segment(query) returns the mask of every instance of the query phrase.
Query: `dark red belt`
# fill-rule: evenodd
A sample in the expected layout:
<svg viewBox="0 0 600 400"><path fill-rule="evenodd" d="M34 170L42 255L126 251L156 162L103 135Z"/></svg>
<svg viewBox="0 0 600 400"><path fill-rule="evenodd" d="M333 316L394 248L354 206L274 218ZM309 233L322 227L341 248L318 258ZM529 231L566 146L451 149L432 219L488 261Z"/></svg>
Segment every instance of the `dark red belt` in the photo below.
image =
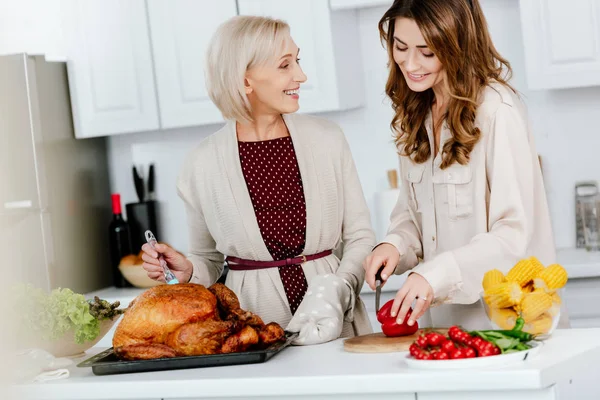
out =
<svg viewBox="0 0 600 400"><path fill-rule="evenodd" d="M236 257L227 256L225 260L230 270L253 270L278 267L295 265L325 257L332 254L332 250L327 250L322 252L311 255L303 255L292 258L288 258L283 260L269 261L258 261L241 259Z"/></svg>

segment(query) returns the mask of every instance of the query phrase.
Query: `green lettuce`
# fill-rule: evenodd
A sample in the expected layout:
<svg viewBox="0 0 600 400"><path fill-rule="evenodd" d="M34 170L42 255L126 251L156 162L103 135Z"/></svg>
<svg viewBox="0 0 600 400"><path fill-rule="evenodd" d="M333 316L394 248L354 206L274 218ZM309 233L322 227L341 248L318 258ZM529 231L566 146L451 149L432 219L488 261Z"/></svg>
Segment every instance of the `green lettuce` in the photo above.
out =
<svg viewBox="0 0 600 400"><path fill-rule="evenodd" d="M93 340L99 335L99 321L90 312L90 305L82 294L78 294L67 288L61 288L55 289L48 293L31 285L19 285L13 289L13 298L19 306L19 311L15 313L18 329L29 334L33 334L47 340L55 340L62 337L68 330L73 329L75 342L79 344Z"/></svg>

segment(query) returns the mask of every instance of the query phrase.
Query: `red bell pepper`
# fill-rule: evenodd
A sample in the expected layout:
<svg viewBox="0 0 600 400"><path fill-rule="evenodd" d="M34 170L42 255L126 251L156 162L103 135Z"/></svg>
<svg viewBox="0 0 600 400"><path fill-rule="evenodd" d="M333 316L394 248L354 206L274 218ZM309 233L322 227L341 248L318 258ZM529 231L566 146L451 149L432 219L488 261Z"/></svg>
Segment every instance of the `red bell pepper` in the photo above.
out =
<svg viewBox="0 0 600 400"><path fill-rule="evenodd" d="M382 324L389 320L394 319L395 321L395 318L391 317L390 312L391 314L391 309L393 304L393 300L390 300L383 305L377 313L377 320Z"/></svg>
<svg viewBox="0 0 600 400"><path fill-rule="evenodd" d="M396 321L396 317L391 317L391 308L393 304L393 300L386 302L377 314L377 319L381 324L382 331L386 336L393 337L411 335L418 331L418 322L415 320L413 326L408 326L407 322L412 312L412 308L410 308L402 324L398 324Z"/></svg>

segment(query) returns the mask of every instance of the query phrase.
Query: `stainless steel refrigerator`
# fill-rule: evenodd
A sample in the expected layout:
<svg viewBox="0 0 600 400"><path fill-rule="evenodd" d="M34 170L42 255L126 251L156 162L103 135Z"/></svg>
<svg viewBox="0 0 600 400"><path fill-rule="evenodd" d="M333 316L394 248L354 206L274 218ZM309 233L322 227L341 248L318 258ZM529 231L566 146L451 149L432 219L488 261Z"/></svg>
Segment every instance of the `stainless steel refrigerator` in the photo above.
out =
<svg viewBox="0 0 600 400"><path fill-rule="evenodd" d="M107 229L110 218L110 196L106 138L80 139L74 138L66 65L61 62L46 62L43 56L16 55L0 56L0 271L3 284L19 281L29 282L43 289L65 287L84 293L111 285L111 269L109 264Z"/></svg>

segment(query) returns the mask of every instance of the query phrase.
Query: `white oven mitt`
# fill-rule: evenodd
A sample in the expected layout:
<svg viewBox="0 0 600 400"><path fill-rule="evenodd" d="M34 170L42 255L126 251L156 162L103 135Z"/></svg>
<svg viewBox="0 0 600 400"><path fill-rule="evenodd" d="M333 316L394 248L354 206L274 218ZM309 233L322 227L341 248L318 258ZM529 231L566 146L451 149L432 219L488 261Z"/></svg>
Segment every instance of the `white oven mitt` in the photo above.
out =
<svg viewBox="0 0 600 400"><path fill-rule="evenodd" d="M355 301L355 295L349 284L341 278L333 274L317 275L311 280L306 293L296 312L285 330L300 333L293 343L297 345L306 345L322 343L337 339L341 335L345 313Z"/></svg>

